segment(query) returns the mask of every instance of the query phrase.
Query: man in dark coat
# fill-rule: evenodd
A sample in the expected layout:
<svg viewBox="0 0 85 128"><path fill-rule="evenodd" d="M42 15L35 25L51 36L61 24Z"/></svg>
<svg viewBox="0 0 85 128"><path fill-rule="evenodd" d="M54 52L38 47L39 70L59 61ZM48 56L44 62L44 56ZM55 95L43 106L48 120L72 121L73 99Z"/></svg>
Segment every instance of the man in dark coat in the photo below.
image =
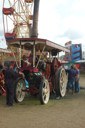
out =
<svg viewBox="0 0 85 128"><path fill-rule="evenodd" d="M13 71L13 66L10 64L8 68L5 72L5 82L7 90L6 100L6 104L9 106L13 106L14 92L15 79L18 77L18 74Z"/></svg>
<svg viewBox="0 0 85 128"><path fill-rule="evenodd" d="M74 68L76 71L75 84L75 91L76 93L80 92L80 87L79 83L80 75L79 70L75 64Z"/></svg>
<svg viewBox="0 0 85 128"><path fill-rule="evenodd" d="M66 69L67 74L68 72L68 77L67 88L67 92L68 94L71 84L72 86L72 94L74 94L75 90L75 76L77 75L75 69L74 71L74 67L75 66L71 65L71 69Z"/></svg>

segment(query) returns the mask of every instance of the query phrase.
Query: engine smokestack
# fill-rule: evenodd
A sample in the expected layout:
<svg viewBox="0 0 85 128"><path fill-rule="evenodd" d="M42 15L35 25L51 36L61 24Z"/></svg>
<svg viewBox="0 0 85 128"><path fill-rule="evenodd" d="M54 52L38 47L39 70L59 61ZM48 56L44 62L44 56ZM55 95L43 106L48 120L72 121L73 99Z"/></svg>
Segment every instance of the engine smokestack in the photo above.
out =
<svg viewBox="0 0 85 128"><path fill-rule="evenodd" d="M36 37L34 38L38 37L38 20L39 8L39 4L40 0L34 0L34 6L33 19L33 24L31 37Z"/></svg>

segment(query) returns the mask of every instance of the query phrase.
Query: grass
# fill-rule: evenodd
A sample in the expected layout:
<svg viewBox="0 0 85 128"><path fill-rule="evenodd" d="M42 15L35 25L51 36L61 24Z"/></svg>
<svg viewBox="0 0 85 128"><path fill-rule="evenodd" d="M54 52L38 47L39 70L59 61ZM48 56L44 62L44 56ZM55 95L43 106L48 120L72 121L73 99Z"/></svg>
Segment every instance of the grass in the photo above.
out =
<svg viewBox="0 0 85 128"><path fill-rule="evenodd" d="M74 94L73 96L71 90L69 94L66 94L66 96L58 100L54 99L49 98L51 99L49 100L48 104L44 105L41 105L38 95L37 97L32 96L26 97L25 98L23 101L24 102L18 103L13 103L16 105L14 106L21 107L19 106L24 107L29 107L27 106L31 107L46 108L49 106L49 107L57 105L56 104L56 103L60 104L64 104L68 101L77 100L78 99L85 98L85 94L84 96L85 90L83 89L81 89L79 94ZM6 101L6 96L0 96L0 104L4 105Z"/></svg>

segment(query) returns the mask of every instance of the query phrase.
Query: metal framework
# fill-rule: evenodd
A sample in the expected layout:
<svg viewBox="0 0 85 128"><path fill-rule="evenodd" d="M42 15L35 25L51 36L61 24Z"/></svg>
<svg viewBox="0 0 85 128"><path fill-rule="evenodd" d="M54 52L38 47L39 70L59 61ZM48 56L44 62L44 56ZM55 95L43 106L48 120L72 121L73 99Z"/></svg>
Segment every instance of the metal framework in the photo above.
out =
<svg viewBox="0 0 85 128"><path fill-rule="evenodd" d="M34 6L33 2L34 4L33 0L3 0L3 18L4 32L5 36L7 39L10 38L29 38L31 33L32 26L33 16L33 4Z"/></svg>

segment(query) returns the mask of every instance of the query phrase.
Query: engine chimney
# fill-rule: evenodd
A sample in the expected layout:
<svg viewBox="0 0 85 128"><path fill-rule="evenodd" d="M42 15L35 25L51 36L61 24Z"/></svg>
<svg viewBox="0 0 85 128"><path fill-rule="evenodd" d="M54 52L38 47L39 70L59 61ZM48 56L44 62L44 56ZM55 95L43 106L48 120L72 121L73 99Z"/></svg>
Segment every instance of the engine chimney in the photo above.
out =
<svg viewBox="0 0 85 128"><path fill-rule="evenodd" d="M36 37L34 38L38 37L38 19L39 7L39 1L41 0L34 0L34 6L33 19L33 24L31 37Z"/></svg>

